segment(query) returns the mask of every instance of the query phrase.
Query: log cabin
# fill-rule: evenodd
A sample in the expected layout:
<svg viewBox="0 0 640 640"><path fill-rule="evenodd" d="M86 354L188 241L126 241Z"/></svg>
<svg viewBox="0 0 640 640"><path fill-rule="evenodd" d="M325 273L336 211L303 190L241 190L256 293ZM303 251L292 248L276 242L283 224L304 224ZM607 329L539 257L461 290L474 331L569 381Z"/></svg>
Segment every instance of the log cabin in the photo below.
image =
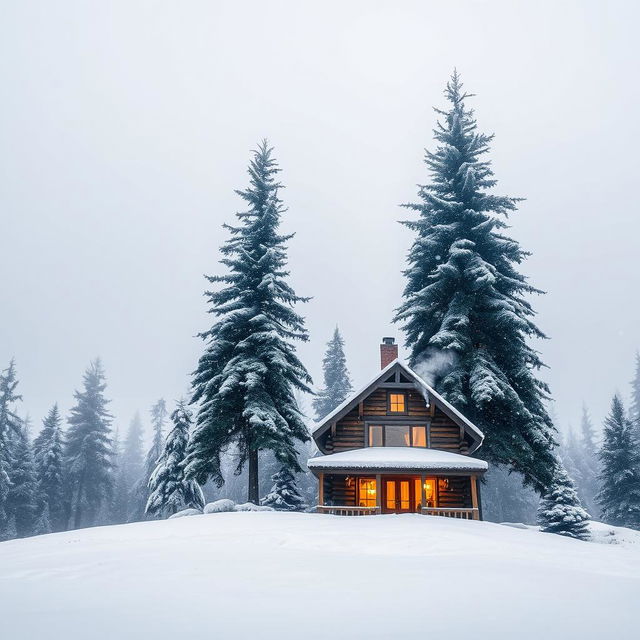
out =
<svg viewBox="0 0 640 640"><path fill-rule="evenodd" d="M478 520L482 518L479 480L487 469L487 462L470 456L481 446L484 437L481 431L441 396L413 370L398 358L398 347L393 338L384 338L380 346L381 370L364 388L347 399L313 428L313 436L321 455L308 460L308 467L319 480L318 512L340 515L370 515L382 513L416 513Z"/></svg>

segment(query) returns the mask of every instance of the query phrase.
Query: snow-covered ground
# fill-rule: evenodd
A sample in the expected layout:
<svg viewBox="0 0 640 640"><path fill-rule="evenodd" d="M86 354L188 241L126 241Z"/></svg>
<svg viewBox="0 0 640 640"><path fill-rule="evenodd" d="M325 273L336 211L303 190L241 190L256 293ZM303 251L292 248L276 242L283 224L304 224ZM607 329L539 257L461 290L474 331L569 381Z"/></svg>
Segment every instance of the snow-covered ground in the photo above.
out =
<svg viewBox="0 0 640 640"><path fill-rule="evenodd" d="M411 515L348 518L328 515L244 512L201 515L164 521L96 528L0 543L0 638L10 640L224 639L430 638L435 639L542 639L637 638L640 595L640 533L594 524L597 541L617 544L584 543L532 530L487 523Z"/></svg>

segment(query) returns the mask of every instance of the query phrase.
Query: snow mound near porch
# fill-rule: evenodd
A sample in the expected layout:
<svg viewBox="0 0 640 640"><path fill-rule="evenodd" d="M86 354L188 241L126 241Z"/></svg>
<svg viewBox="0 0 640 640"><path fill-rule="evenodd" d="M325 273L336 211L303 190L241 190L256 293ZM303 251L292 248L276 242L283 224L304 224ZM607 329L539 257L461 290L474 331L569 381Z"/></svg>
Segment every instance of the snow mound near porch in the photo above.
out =
<svg viewBox="0 0 640 640"><path fill-rule="evenodd" d="M0 543L0 604L1 636L15 640L42 638L73 640L208 639L324 640L328 638L421 640L426 637L450 640L489 638L493 640L583 640L637 636L637 598L640 591L640 546L631 542L638 532L594 523L595 532L611 529L622 544L596 544L484 522L409 515L353 517L273 512L233 512L80 530Z"/></svg>

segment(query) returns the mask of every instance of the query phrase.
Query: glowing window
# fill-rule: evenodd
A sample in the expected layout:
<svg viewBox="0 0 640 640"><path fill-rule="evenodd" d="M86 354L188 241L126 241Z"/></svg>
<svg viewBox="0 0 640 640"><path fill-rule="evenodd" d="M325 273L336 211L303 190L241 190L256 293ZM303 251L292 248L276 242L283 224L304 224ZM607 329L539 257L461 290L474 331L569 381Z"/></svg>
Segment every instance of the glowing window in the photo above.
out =
<svg viewBox="0 0 640 640"><path fill-rule="evenodd" d="M435 478L427 478L424 484L424 488L426 504L425 506L430 507L436 506L435 495Z"/></svg>
<svg viewBox="0 0 640 640"><path fill-rule="evenodd" d="M358 505L364 507L376 507L376 483L375 479L369 478L359 478L358 485Z"/></svg>
<svg viewBox="0 0 640 640"><path fill-rule="evenodd" d="M413 426L412 429L412 447L427 447L426 434L426 428L423 426Z"/></svg>
<svg viewBox="0 0 640 640"><path fill-rule="evenodd" d="M406 413L406 395L403 393L389 393L389 411L393 413Z"/></svg>
<svg viewBox="0 0 640 640"><path fill-rule="evenodd" d="M369 426L369 447L383 447L383 426Z"/></svg>

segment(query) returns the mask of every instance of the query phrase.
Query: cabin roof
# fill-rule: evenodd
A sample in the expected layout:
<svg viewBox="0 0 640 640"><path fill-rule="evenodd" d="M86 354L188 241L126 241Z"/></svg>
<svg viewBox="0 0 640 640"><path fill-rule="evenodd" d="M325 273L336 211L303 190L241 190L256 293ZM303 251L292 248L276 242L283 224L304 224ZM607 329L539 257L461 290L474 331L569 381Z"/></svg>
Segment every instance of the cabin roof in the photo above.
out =
<svg viewBox="0 0 640 640"><path fill-rule="evenodd" d="M485 472L488 467L487 462L468 456L440 450L414 447L366 447L313 458L308 461L308 467L313 470L386 470L443 471L456 471Z"/></svg>
<svg viewBox="0 0 640 640"><path fill-rule="evenodd" d="M399 359L395 359L359 391L348 398L325 417L314 425L312 429L312 434L315 440L330 427L332 423L338 421L356 406L359 402L370 394L391 372L394 368L399 367L407 376L411 378L418 389L426 398L433 399L438 407L442 409L456 424L461 427L471 436L475 443L471 450L473 451L480 447L484 438L482 431L477 427L430 386L412 369Z"/></svg>

